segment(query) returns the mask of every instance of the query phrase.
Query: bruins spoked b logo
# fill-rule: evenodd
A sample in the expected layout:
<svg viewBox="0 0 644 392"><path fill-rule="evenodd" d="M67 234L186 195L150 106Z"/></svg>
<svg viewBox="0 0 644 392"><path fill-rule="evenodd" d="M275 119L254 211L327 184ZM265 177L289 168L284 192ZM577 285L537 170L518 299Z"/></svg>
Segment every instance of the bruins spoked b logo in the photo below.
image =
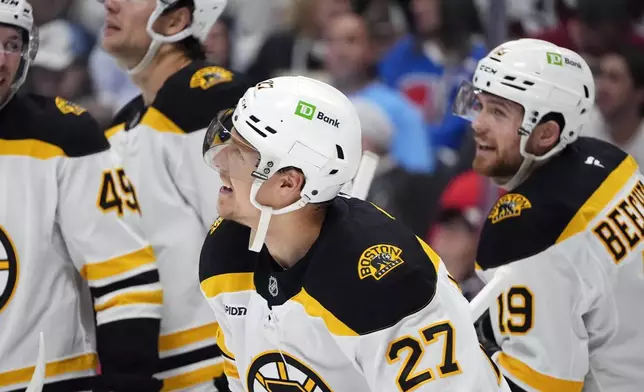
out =
<svg viewBox="0 0 644 392"><path fill-rule="evenodd" d="M287 353L275 351L269 351L261 354L255 357L249 368L247 382L247 388L249 392L331 392L331 390L321 378L320 376L303 363Z"/></svg>
<svg viewBox="0 0 644 392"><path fill-rule="evenodd" d="M15 290L18 276L18 263L17 254L10 238L2 226L0 226L0 313L9 302Z"/></svg>

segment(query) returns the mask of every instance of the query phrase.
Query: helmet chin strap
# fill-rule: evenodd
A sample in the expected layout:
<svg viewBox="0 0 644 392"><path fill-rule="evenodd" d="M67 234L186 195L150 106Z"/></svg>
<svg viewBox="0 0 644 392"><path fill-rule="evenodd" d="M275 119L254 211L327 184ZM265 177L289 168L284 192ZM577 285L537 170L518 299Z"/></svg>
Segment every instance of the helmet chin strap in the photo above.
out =
<svg viewBox="0 0 644 392"><path fill-rule="evenodd" d="M147 68L151 63L163 43L157 39L153 39L144 56L138 64L134 68L130 69L125 68L129 76L134 76L139 74Z"/></svg>
<svg viewBox="0 0 644 392"><path fill-rule="evenodd" d="M507 191L509 191L515 188L525 181L532 171L546 162L548 159L562 150L563 147L560 143L547 153L541 156L537 156L526 151L527 143L532 132L521 136L520 143L520 153L524 159L518 170L507 182L498 184L500 187Z"/></svg>
<svg viewBox="0 0 644 392"><path fill-rule="evenodd" d="M297 201L286 207L276 210L271 207L261 205L257 202L256 197L260 189L264 182L262 179L255 179L251 187L250 198L251 204L256 208L260 210L260 217L257 228L256 230L251 230L251 235L249 241L249 250L253 251L257 253L260 252L265 242L266 237L270 221L272 215L280 215L295 211L304 207L309 203L309 197L303 196Z"/></svg>
<svg viewBox="0 0 644 392"><path fill-rule="evenodd" d="M178 42L193 35L193 26L188 26L187 28L180 32L171 36L165 36L154 31L154 24L159 17L163 14L165 7L161 4L156 7L148 21L146 28L148 35L152 38L152 42L148 48L146 53L139 63L133 69L127 69L128 75L133 76L138 74L145 70L151 63L163 43L171 43Z"/></svg>

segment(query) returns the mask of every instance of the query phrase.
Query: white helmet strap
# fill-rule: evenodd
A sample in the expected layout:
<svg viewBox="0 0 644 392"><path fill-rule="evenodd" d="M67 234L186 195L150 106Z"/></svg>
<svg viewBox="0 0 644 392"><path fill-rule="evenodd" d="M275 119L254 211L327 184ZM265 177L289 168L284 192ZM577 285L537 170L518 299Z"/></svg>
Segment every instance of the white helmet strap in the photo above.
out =
<svg viewBox="0 0 644 392"><path fill-rule="evenodd" d="M249 243L249 250L256 252L260 251L265 241L270 221L272 215L281 215L301 209L309 203L309 199L305 196L303 196L297 201L281 209L275 210L271 207L263 206L257 202L256 197L265 180L261 179L255 179L251 187L250 198L251 204L256 208L260 210L260 217L257 229L252 232Z"/></svg>
<svg viewBox="0 0 644 392"><path fill-rule="evenodd" d="M148 20L146 29L148 34L152 39L152 41L141 61L133 68L126 71L131 76L137 75L146 69L152 62L152 61L163 43L173 43L178 42L193 35L193 28L190 26L178 33L170 36L165 36L154 31L154 24L162 14L166 11L167 7L162 2L158 2L157 6Z"/></svg>

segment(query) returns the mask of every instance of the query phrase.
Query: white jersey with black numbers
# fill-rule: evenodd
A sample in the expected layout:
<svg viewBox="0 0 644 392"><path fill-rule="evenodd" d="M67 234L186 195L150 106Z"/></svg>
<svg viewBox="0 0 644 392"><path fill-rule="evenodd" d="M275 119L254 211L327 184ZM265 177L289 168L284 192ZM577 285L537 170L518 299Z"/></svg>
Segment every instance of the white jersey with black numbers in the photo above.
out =
<svg viewBox="0 0 644 392"><path fill-rule="evenodd" d="M216 210L217 198L221 184L217 173L211 170L203 160L202 147L206 129L218 112L235 106L247 87L240 76L222 68L193 62L170 77L158 92L154 101L146 108L141 97L132 101L116 116L113 127L106 132L110 142L119 154L122 166L126 169L137 191L141 207L143 231L151 243L157 256L161 280L164 290L164 302L159 349L161 360L157 375L164 380L164 390L214 391L213 379L223 375L223 363L215 341L217 326L213 315L199 290L198 271L199 254L203 239L217 216Z"/></svg>
<svg viewBox="0 0 644 392"><path fill-rule="evenodd" d="M504 290L490 310L488 329L501 350L494 358L515 390L534 391L634 392L644 390L644 243L644 180L634 159L610 144L590 138L581 138L539 169L518 187L500 198L490 213L482 233L477 258L484 277L489 279L501 265L508 269Z"/></svg>
<svg viewBox="0 0 644 392"><path fill-rule="evenodd" d="M156 364L156 343L148 344L145 338L151 334L158 334L162 299L162 292L153 251L134 226L127 224L119 215L132 213L134 221L139 212L110 209L106 185L120 180L127 182L127 175L114 166L113 152L96 123L83 109L65 100L32 96L16 96L0 112L0 391L23 391L32 376L38 355L40 332L44 334L46 345L46 391L86 391L95 387L97 366L100 358L108 386L120 383L125 372L131 382L152 383L152 372L146 371ZM138 211L134 193L123 193L132 211Z"/></svg>
<svg viewBox="0 0 644 392"><path fill-rule="evenodd" d="M476 391L510 391L500 372L479 345L467 302L435 253L408 229L366 202L338 197L330 205L319 237L308 253L292 268L283 271L264 248L259 254L248 250L249 228L230 221L217 221L204 243L200 266L201 286L220 324L218 342L225 358L224 369L232 390L236 392L299 391L319 392Z"/></svg>

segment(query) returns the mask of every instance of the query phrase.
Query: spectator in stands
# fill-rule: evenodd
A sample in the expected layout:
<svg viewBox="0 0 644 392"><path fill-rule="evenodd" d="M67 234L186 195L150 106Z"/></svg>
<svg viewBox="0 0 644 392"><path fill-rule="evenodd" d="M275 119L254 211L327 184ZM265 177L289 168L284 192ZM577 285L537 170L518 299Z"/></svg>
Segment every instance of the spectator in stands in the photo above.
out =
<svg viewBox="0 0 644 392"><path fill-rule="evenodd" d="M376 80L376 62L372 38L363 19L357 14L349 13L336 18L329 24L324 42L327 49L325 68L330 76L331 84L350 97L362 98L374 104L374 110L379 110L385 120L389 122L391 137L390 146L392 158L407 171L413 172L430 173L434 168L434 159L425 135L424 123L419 110L398 92Z"/></svg>
<svg viewBox="0 0 644 392"><path fill-rule="evenodd" d="M450 274L460 285L465 296L470 300L476 295L483 285L474 273L476 255L479 233L486 219L487 206L486 199L489 181L472 171L468 171L457 176L446 187L440 199L437 218L427 237L428 242L436 252L440 255ZM496 188L500 192L500 188Z"/></svg>
<svg viewBox="0 0 644 392"><path fill-rule="evenodd" d="M29 76L30 89L33 93L46 96L60 96L73 101L85 107L99 122L108 120L112 115L96 102L87 66L87 62L93 41L88 37L83 29L63 19L58 19L47 23L41 27L39 31L40 41L38 53L32 65Z"/></svg>
<svg viewBox="0 0 644 392"><path fill-rule="evenodd" d="M470 78L478 60L486 54L486 50L478 36L482 30L475 5L472 0L412 0L411 4L413 33L401 39L383 59L379 68L380 75L387 84L403 92L422 109L424 117L429 126L427 134L428 139L438 148L451 154L440 153L438 158L445 162L459 149L463 136L468 128L465 121L452 115L449 109L461 82Z"/></svg>
<svg viewBox="0 0 644 392"><path fill-rule="evenodd" d="M600 68L597 83L596 104L604 119L604 127L592 128L584 134L608 141L618 146L633 156L641 166L644 166L644 50L631 46L626 46L618 50L609 52L600 59Z"/></svg>
<svg viewBox="0 0 644 392"><path fill-rule="evenodd" d="M406 17L402 6L397 2L389 0L358 0L354 2L356 8L356 12L362 16L369 28L372 38L372 45L375 52L375 58L380 59L387 53L400 38L406 34L408 29Z"/></svg>
<svg viewBox="0 0 644 392"><path fill-rule="evenodd" d="M629 0L577 0L577 9L573 11L573 16L554 29L545 31L534 38L542 39L572 50L584 55L590 66L595 68L597 59L617 43L629 43L639 47L644 51L644 38L634 31L634 16L630 12Z"/></svg>
<svg viewBox="0 0 644 392"><path fill-rule="evenodd" d="M211 28L203 44L204 53L208 62L229 69L231 68L231 46L230 34L231 20L222 16Z"/></svg>
<svg viewBox="0 0 644 392"><path fill-rule="evenodd" d="M294 28L290 31L276 33L269 37L263 45L252 65L245 71L252 81L258 82L278 75L293 74L312 76L313 73L322 69L326 49L322 39L325 28L336 17L351 10L351 0L298 0L297 5Z"/></svg>

